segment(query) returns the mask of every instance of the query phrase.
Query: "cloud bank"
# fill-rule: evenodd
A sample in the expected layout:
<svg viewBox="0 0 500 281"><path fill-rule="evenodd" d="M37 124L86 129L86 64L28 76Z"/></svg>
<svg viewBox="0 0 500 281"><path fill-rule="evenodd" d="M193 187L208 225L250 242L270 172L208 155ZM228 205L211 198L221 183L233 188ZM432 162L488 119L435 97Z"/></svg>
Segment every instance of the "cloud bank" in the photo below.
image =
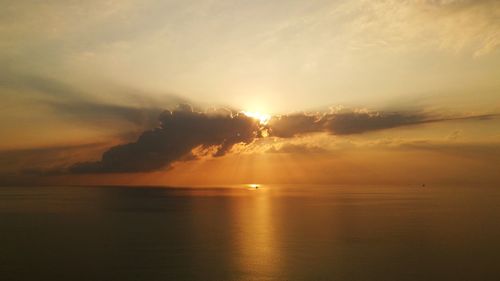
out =
<svg viewBox="0 0 500 281"><path fill-rule="evenodd" d="M293 138L300 135L315 133L327 133L333 135L351 135L399 127L461 119L481 119L490 118L495 115L487 115L453 118L433 118L424 113L344 111L324 114L297 114L272 117L268 124L261 124L258 120L239 113L211 113L194 111L190 105L180 105L175 110L163 112L159 119L160 124L158 128L148 130L141 134L137 141L112 147L104 153L99 161L77 163L69 168L70 173L113 173L146 172L167 168L177 161L193 160L197 157L193 151L201 151L203 155L218 157L225 155L237 144L248 145L265 136L281 138Z"/></svg>

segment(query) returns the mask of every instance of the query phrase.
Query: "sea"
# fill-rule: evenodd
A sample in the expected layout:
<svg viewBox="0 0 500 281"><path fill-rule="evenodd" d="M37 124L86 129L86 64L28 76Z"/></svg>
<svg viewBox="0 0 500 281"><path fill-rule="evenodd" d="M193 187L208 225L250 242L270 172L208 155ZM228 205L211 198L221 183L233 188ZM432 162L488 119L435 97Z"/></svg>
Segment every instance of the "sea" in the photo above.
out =
<svg viewBox="0 0 500 281"><path fill-rule="evenodd" d="M69 281L126 280L397 280L463 280L471 281L500 280L500 187L419 185L403 186L281 185L240 185L216 187L62 186L0 187L0 281L27 280L65 280Z"/></svg>

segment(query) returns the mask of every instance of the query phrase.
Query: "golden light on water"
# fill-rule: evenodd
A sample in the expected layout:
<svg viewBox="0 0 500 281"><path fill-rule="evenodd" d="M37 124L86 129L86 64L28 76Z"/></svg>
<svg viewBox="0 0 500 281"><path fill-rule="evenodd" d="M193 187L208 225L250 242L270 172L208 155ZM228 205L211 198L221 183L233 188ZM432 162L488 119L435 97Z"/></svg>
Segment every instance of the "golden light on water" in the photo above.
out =
<svg viewBox="0 0 500 281"><path fill-rule="evenodd" d="M241 255L235 258L235 264L242 272L246 272L250 276L257 274L264 277L275 276L282 270L282 256L279 238L278 225L275 220L276 216L276 205L273 205L273 199L268 189L256 189L251 187L262 186L259 184L251 183L246 185L249 190L258 191L249 193L235 204L233 205L236 209L232 214L234 220L232 223L238 226L238 231L235 232L234 243L235 248ZM243 278L240 280L251 280L248 278ZM262 278L258 280L269 280L266 278Z"/></svg>

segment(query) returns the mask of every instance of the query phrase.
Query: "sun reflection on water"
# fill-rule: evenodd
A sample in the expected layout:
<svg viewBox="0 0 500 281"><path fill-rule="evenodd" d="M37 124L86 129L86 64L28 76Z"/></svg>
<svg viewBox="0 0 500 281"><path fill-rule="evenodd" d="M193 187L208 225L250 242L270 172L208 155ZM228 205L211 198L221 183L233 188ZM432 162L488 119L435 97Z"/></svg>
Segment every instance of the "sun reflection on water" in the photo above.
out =
<svg viewBox="0 0 500 281"><path fill-rule="evenodd" d="M246 184L248 190L259 191L241 201L241 204L237 218L241 223L240 230L237 234L238 236L235 241L237 241L240 257L238 265L241 270L252 275L256 273L261 276L274 276L279 269L279 254L275 232L276 232L273 220L272 207L272 199L270 196L270 190L259 184Z"/></svg>

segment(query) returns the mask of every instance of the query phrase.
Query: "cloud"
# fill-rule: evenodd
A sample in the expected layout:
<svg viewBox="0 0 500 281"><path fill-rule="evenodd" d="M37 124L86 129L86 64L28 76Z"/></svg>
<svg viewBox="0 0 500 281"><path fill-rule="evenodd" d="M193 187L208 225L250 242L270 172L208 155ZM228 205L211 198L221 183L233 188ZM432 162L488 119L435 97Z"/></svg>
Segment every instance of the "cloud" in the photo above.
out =
<svg viewBox="0 0 500 281"><path fill-rule="evenodd" d="M106 142L115 144L117 139L128 142L136 139L143 131L158 126L158 116L167 108L173 108L177 104L186 102L186 99L170 94L146 91L122 84L104 81L97 83L90 82L85 84L48 73L40 74L35 71L13 66L13 62L8 62L5 68L0 69L0 95L2 99L0 106L0 130L3 134L3 141L0 145L0 149L15 149L41 147L58 146L65 144L78 144L84 142Z"/></svg>
<svg viewBox="0 0 500 281"><path fill-rule="evenodd" d="M287 115L270 118L272 119L269 122L269 126L271 130L271 135L274 136L284 138L290 138L299 135L310 133L319 132L323 130L323 121L321 116L318 116L306 114L294 114L292 115Z"/></svg>
<svg viewBox="0 0 500 281"><path fill-rule="evenodd" d="M266 153L282 153L299 154L303 154L320 153L322 154L330 152L328 150L321 147L315 145L305 144L298 144L288 143L278 147L274 147L274 146L267 150Z"/></svg>
<svg viewBox="0 0 500 281"><path fill-rule="evenodd" d="M322 132L326 132L335 135L343 135L358 134L366 132L416 124L425 122L427 118L425 115L401 113L379 113L357 112L345 112L341 113L332 113L320 115L315 115L299 114L280 116L273 119L269 122L271 129L271 135L277 137L288 138L307 133Z"/></svg>
<svg viewBox="0 0 500 281"><path fill-rule="evenodd" d="M93 125L97 125L102 124L102 120L111 121L126 121L138 127L145 128L150 128L156 125L157 121L157 117L162 111L161 106L171 105L186 101L172 95L164 95L168 102L144 98L144 94L137 90L133 91L128 88L115 86L111 91L119 92L122 103L112 102L107 101L98 97L99 95L104 96L110 93L105 93L101 90L97 90L93 93L88 93L88 90L84 91L77 86L54 78L14 70L7 67L7 69L0 70L0 93L5 93L5 95L10 95L12 100L17 104L24 102L31 102L45 106L57 114Z"/></svg>
<svg viewBox="0 0 500 281"><path fill-rule="evenodd" d="M208 149L215 149L212 154L216 157L223 156L237 143L248 144L259 137L259 125L258 121L242 114L231 115L211 114L193 111L190 106L182 105L172 111L166 111L161 114L159 127L145 132L134 142L113 147L104 153L100 161L79 163L72 166L69 170L74 173L108 173L141 172L153 171L167 167L174 162L193 158L189 156L192 150L197 148Z"/></svg>
<svg viewBox="0 0 500 281"><path fill-rule="evenodd" d="M368 132L407 126L417 125L429 123L457 120L486 120L498 117L498 115L494 114L479 115L459 117L437 117L422 113L392 112L377 112L355 111L347 112L344 111L336 113L318 114L314 115L306 114L297 114L274 117L269 121L270 135L283 138L291 138L302 134L325 132L334 135L347 135L360 134Z"/></svg>
<svg viewBox="0 0 500 281"><path fill-rule="evenodd" d="M66 168L77 161L82 161L91 157L98 157L102 152L110 147L110 143L88 143L88 144L57 146L32 148L26 149L0 150L0 186L19 185L50 184L50 178L60 176L66 174Z"/></svg>
<svg viewBox="0 0 500 281"><path fill-rule="evenodd" d="M347 1L344 10L352 13L354 20L351 21L349 26L355 48L369 49L378 46L384 48L390 48L394 50L410 50L416 48L424 48L428 47L447 50L458 53L463 52L469 53L476 57L485 55L498 50L500 43L498 13L500 7L498 1L492 0L413 0L407 1L389 0L381 1Z"/></svg>
<svg viewBox="0 0 500 281"><path fill-rule="evenodd" d="M241 114L221 111L205 112L194 111L189 105L180 105L175 110L163 112L159 119L160 127L146 131L134 142L115 146L104 152L100 160L92 162L80 162L68 168L70 173L112 173L145 172L158 170L170 167L174 162L188 161L207 156L219 157L225 155L237 144L246 146L261 138L263 131L270 132L270 137L287 138L293 138L300 135L315 133L327 133L333 135L350 135L405 126L452 120L462 120L472 119L481 120L491 118L497 115L485 115L454 118L433 118L425 114L411 113L393 113L357 111L346 111L321 114L298 114L273 117L267 125L263 125L257 120ZM305 146L289 144L278 148L274 148L265 152L276 153L321 153L327 151L320 147Z"/></svg>
<svg viewBox="0 0 500 281"><path fill-rule="evenodd" d="M473 159L491 163L497 163L493 167L500 165L500 143L438 143L422 141L415 141L413 142L408 142L400 144L400 147L404 149L411 149L423 151L437 152L443 154L458 156L464 159Z"/></svg>

